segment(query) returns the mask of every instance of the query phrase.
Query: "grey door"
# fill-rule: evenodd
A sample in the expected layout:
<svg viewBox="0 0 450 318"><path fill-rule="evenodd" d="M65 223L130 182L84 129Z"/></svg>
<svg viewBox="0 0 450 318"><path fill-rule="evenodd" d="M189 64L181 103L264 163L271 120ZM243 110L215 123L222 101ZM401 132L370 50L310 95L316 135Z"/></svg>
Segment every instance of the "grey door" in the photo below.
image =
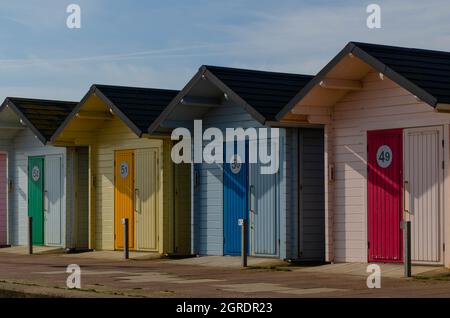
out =
<svg viewBox="0 0 450 318"><path fill-rule="evenodd" d="M278 252L277 244L278 240L278 189L277 184L278 178L278 174L260 174L260 164L250 164L250 222L251 244L251 254L257 256L276 256Z"/></svg>
<svg viewBox="0 0 450 318"><path fill-rule="evenodd" d="M50 155L45 157L45 177L44 206L45 228L45 244L51 246L62 246L63 242L62 235L63 235L62 212L62 157L59 155Z"/></svg>
<svg viewBox="0 0 450 318"><path fill-rule="evenodd" d="M278 244L279 240L278 230L279 204L279 171L272 174L263 174L261 168L266 165L259 162L250 164L249 200L250 234L250 242L251 254L257 256L277 256L279 252ZM277 151L271 148L270 138L266 140L260 140L260 146L265 145L271 151Z"/></svg>
<svg viewBox="0 0 450 318"><path fill-rule="evenodd" d="M325 217L324 194L324 136L323 129L300 129L298 141L299 157L298 161L299 167L299 212L298 223L299 232L298 236L299 240L298 245L299 248L298 255L301 260L310 261L324 261L325 257Z"/></svg>

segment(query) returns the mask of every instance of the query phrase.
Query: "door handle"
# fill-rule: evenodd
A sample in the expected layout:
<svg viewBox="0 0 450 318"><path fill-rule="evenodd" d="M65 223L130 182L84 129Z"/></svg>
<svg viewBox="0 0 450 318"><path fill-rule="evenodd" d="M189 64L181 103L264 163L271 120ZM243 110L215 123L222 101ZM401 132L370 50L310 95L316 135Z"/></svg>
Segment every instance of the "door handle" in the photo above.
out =
<svg viewBox="0 0 450 318"><path fill-rule="evenodd" d="M411 206L410 190L410 186L409 182L405 180L404 183L404 193L403 197L404 201L403 204L404 208L404 212L407 213L411 214Z"/></svg>
<svg viewBox="0 0 450 318"><path fill-rule="evenodd" d="M136 211L137 213L141 213L141 204L139 196L139 189L135 189L135 201Z"/></svg>
<svg viewBox="0 0 450 318"><path fill-rule="evenodd" d="M254 197L253 192L254 194L255 187L254 185L250 185L250 194L249 192L250 198L249 210L250 214L249 216L250 220L249 221L250 229L253 229L254 227L254 213L255 213L254 209L253 205L254 207L253 201L254 203Z"/></svg>
<svg viewBox="0 0 450 318"><path fill-rule="evenodd" d="M44 192L44 219L47 220L48 208L48 192L46 189Z"/></svg>
<svg viewBox="0 0 450 318"><path fill-rule="evenodd" d="M44 211L47 212L48 212L48 191L45 190L44 193Z"/></svg>

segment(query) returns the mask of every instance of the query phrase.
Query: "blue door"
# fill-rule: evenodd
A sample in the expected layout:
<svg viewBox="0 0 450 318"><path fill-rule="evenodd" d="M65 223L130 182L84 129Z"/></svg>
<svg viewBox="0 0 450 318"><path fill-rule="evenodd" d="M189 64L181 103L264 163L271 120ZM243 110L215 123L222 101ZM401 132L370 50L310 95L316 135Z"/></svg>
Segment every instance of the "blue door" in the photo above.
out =
<svg viewBox="0 0 450 318"><path fill-rule="evenodd" d="M238 219L248 219L248 151L246 143L243 146L243 151L237 147L237 142L232 143L227 143L226 146L233 148L233 158L232 163L228 160L224 160L223 168L224 190L224 255L241 255L241 227L238 223ZM225 148L224 157L226 159L227 153Z"/></svg>

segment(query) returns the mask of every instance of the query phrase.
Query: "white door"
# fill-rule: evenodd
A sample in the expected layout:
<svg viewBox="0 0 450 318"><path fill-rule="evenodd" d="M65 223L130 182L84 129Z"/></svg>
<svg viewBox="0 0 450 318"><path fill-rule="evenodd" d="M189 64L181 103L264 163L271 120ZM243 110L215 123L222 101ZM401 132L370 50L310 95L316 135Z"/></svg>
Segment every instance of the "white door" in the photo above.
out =
<svg viewBox="0 0 450 318"><path fill-rule="evenodd" d="M416 263L435 263L439 264L443 262L442 251L443 253L443 230L442 226L443 222L443 194L442 190L443 174L443 135L441 127L424 127L426 128L404 129L404 159L405 201L405 210L410 211L405 213L405 218L411 220L412 261Z"/></svg>
<svg viewBox="0 0 450 318"><path fill-rule="evenodd" d="M158 215L160 210L159 208L160 204L159 195L162 190L159 187L159 166L158 162L159 148L150 148L146 149L139 149L135 151L135 188L135 208L136 234L137 250L158 251L159 235L159 219Z"/></svg>
<svg viewBox="0 0 450 318"><path fill-rule="evenodd" d="M63 246L62 231L63 223L62 222L62 159L60 155L51 155L45 157L45 178L44 205L45 227L45 244L51 246Z"/></svg>

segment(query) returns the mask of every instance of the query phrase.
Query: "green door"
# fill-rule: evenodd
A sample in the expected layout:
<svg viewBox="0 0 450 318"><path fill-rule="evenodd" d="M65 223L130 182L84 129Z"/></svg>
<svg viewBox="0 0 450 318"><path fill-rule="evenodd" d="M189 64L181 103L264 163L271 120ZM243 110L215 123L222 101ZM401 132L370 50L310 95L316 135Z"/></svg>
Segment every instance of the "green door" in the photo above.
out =
<svg viewBox="0 0 450 318"><path fill-rule="evenodd" d="M44 197L43 193L44 177L44 157L29 157L28 162L28 212L34 222L32 228L33 236L32 240L34 245L44 245L44 206L43 201Z"/></svg>

